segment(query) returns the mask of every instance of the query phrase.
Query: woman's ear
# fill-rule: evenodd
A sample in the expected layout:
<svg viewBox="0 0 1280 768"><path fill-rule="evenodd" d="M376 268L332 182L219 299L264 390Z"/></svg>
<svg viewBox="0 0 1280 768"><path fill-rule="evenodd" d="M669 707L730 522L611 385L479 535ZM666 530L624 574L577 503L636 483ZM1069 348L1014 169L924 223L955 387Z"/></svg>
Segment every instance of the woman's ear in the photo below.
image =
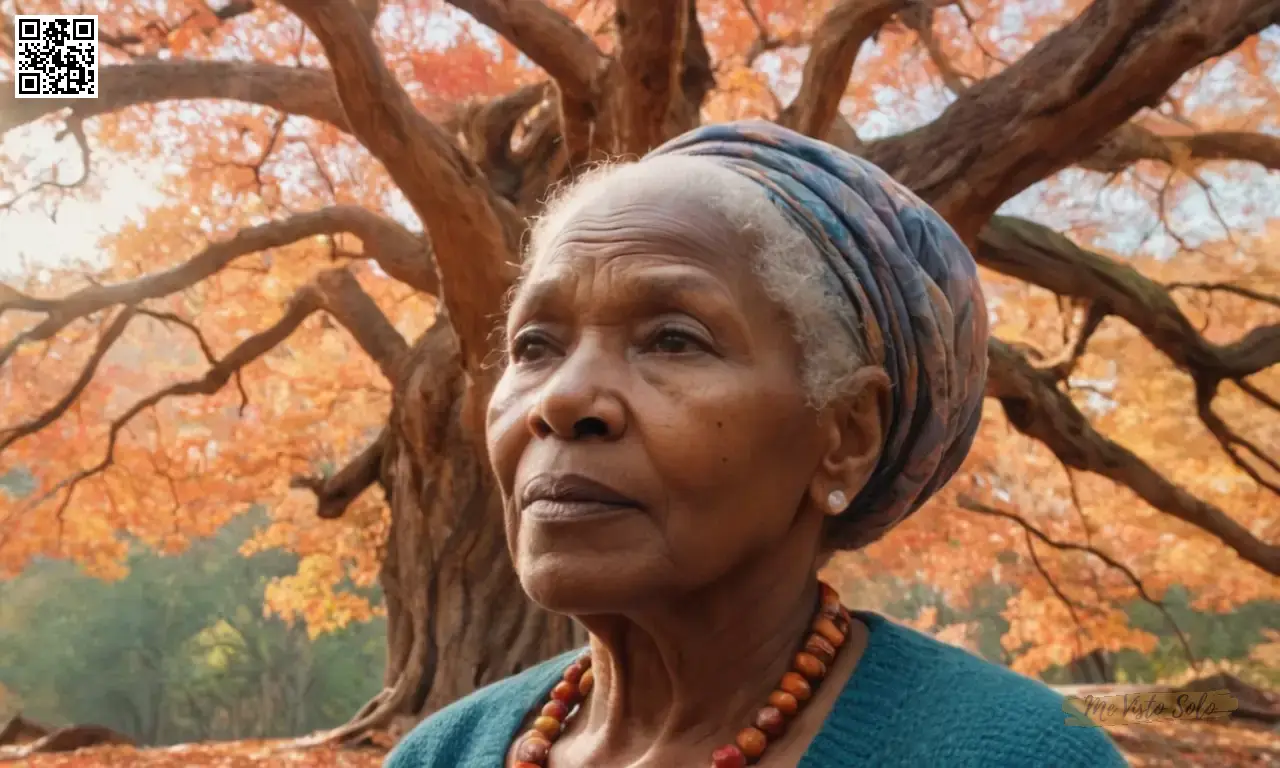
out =
<svg viewBox="0 0 1280 768"><path fill-rule="evenodd" d="M812 502L829 515L841 514L868 480L879 459L883 444L888 409L890 381L886 373L880 366L865 366L853 375L846 389L847 395L828 405L822 421L827 434L827 448L809 491Z"/></svg>

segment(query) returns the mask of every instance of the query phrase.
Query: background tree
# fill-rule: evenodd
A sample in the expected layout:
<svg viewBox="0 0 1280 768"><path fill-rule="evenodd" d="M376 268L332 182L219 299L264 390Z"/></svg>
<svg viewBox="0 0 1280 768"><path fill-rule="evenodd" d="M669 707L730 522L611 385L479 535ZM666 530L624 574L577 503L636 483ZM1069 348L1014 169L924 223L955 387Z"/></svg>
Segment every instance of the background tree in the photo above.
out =
<svg viewBox="0 0 1280 768"><path fill-rule="evenodd" d="M295 572L298 558L279 549L243 557L238 550L267 515L259 507L177 556L164 557L135 544L127 560L129 575L111 583L78 572L73 563L49 560L29 567L17 578L0 584L0 681L13 701L0 701L0 724L18 711L25 718L50 727L86 722L105 726L147 746L210 740L294 736L341 724L378 688L377 676L383 664L382 620L358 623L311 638L303 625L264 614L265 589L271 579Z"/></svg>
<svg viewBox="0 0 1280 768"><path fill-rule="evenodd" d="M634 157L700 122L763 115L876 162L940 211L973 248L987 275L994 329L987 423L966 469L932 505L885 541L835 566L860 604L888 577L928 581L961 604L982 579L1011 580L1002 645L1016 667L1031 673L1099 649L1151 648L1152 634L1128 625L1122 607L1137 595L1154 602L1174 580L1193 588L1203 608L1278 597L1277 494L1278 275L1261 257L1271 239L1261 170L1280 168L1274 89L1276 0L915 1L685 0L455 0L449 3L309 0L98 3L108 50L97 101L17 101L0 81L0 121L10 209L28 212L97 198L99 208L135 188L146 214L104 236L99 259L28 269L29 283L0 295L4 468L30 495L0 506L0 565L15 573L41 553L75 559L102 576L119 575L123 530L161 549L177 549L260 500L274 512L253 546L286 546L301 555L298 572L274 584L274 607L322 625L368 616L369 604L334 585L380 581L385 597L389 647L384 688L336 737L407 724L478 685L506 675L573 642L573 626L527 604L509 565L481 436L483 405L497 374L496 325L528 222L551 186L603 157ZM31 159L35 148L60 140L63 172ZM22 3L24 13L73 10L53 0ZM45 244L28 228L17 250L31 255ZM312 491L322 526L290 487Z"/></svg>

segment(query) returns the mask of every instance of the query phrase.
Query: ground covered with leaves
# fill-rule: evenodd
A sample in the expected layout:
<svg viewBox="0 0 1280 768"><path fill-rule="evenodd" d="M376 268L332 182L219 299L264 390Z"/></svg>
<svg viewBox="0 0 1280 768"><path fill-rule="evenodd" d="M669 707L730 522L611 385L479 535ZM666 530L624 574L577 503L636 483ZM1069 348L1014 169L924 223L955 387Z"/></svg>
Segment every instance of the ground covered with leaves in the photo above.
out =
<svg viewBox="0 0 1280 768"><path fill-rule="evenodd" d="M73 753L41 755L6 763L0 752L0 763L25 768L155 768L180 766L196 768L239 768L263 766L295 766L299 768L378 768L387 752L377 748L353 750L330 747L300 748L293 741L236 741L185 745L164 748L138 749L127 747L109 747L81 750ZM1133 766L1241 766L1247 768L1268 768L1280 766L1280 727L1242 721L1224 725L1202 722L1167 722L1112 728L1110 733Z"/></svg>
<svg viewBox="0 0 1280 768"><path fill-rule="evenodd" d="M1240 720L1225 725L1201 721L1179 721L1168 720L1148 724L1109 728L1110 734L1132 765L1141 767L1154 766L1235 766L1258 768L1280 766L1280 726Z"/></svg>
<svg viewBox="0 0 1280 768"><path fill-rule="evenodd" d="M39 768L164 768L243 768L262 766L279 766L283 768L376 768L382 764L387 751L379 748L347 749L335 747L298 747L295 742L286 740L212 742L146 749L118 746L84 749L69 753L39 755L8 762L0 750L0 765Z"/></svg>

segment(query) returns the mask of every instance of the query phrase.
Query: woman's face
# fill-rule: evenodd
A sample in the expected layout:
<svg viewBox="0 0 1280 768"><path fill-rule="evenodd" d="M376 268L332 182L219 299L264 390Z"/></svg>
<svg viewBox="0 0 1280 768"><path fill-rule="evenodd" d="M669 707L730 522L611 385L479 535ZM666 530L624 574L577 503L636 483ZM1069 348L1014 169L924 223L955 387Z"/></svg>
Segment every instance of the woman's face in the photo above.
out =
<svg viewBox="0 0 1280 768"><path fill-rule="evenodd" d="M504 498L507 538L521 583L533 599L551 610L582 615L619 610L708 585L783 538L802 515L822 515L804 502L827 444L816 413L807 405L801 377L801 353L786 315L764 293L750 267L750 242L700 200L662 184L610 185L564 224L535 258L510 310L507 327L509 362L489 403L487 445Z"/></svg>

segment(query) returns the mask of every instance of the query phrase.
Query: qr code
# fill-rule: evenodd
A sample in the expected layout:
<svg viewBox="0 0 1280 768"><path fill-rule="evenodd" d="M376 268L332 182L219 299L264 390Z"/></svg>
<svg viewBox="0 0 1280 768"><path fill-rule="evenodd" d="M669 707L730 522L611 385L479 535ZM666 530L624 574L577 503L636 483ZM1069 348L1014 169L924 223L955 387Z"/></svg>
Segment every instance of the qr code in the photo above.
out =
<svg viewBox="0 0 1280 768"><path fill-rule="evenodd" d="M17 15L15 19L16 42L15 53L15 98L98 98L98 15Z"/></svg>

